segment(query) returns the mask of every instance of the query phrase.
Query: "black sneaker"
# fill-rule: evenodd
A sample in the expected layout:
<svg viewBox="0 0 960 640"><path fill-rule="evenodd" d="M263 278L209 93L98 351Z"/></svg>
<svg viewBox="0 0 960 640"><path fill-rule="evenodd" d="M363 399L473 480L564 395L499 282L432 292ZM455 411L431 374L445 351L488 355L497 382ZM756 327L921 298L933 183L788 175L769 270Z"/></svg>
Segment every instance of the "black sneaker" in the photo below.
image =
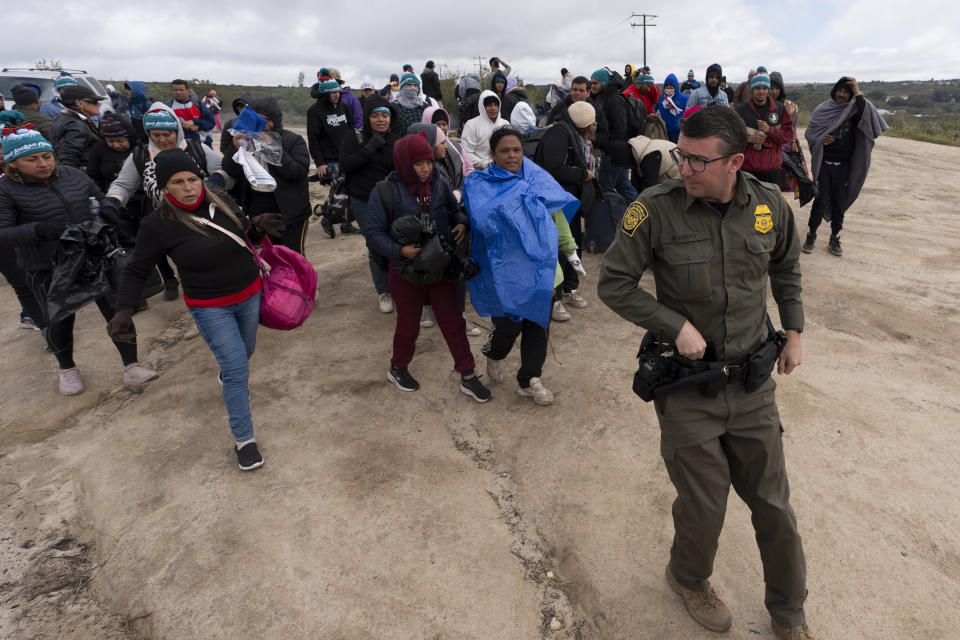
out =
<svg viewBox="0 0 960 640"><path fill-rule="evenodd" d="M362 234L358 227L354 226L352 222L348 222L340 225L341 234L347 235L354 234Z"/></svg>
<svg viewBox="0 0 960 640"><path fill-rule="evenodd" d="M398 368L391 366L388 370L387 375L387 379L393 383L399 389L403 391L412 392L418 390L420 385L412 376L406 367Z"/></svg>
<svg viewBox="0 0 960 640"><path fill-rule="evenodd" d="M840 243L839 234L832 234L829 241L828 248L830 252L834 255L839 256L843 256L843 250Z"/></svg>
<svg viewBox="0 0 960 640"><path fill-rule="evenodd" d="M460 389L462 392L474 398L477 402L484 403L490 400L493 396L491 391L480 382L478 375L468 379L461 378Z"/></svg>
<svg viewBox="0 0 960 640"><path fill-rule="evenodd" d="M816 239L816 233L812 232L808 232L806 236L806 240L802 246L801 251L805 253L810 253L814 250Z"/></svg>
<svg viewBox="0 0 960 640"><path fill-rule="evenodd" d="M249 442L241 448L237 449L235 444L235 450L237 457L240 470L247 471L260 467L264 464L263 458L259 452L256 442Z"/></svg>
<svg viewBox="0 0 960 640"><path fill-rule="evenodd" d="M323 235L329 239L333 239L336 234L334 228L326 218L327 217L320 217L320 224Z"/></svg>

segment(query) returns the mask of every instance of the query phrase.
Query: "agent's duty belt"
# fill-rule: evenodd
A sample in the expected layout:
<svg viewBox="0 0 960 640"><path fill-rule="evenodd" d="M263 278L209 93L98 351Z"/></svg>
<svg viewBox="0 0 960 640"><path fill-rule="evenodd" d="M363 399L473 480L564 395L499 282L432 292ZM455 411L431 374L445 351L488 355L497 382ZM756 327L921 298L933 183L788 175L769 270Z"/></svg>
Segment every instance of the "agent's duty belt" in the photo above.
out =
<svg viewBox="0 0 960 640"><path fill-rule="evenodd" d="M785 332L775 330L768 316L767 323L769 333L767 339L748 355L729 361L717 361L715 345L708 339L703 359L691 360L678 354L674 343L670 341L658 341L652 333L647 332L638 351L639 367L634 377L633 390L640 398L647 402L682 388L697 386L702 396L714 399L729 383L742 381L746 392L754 392L768 379L787 340Z"/></svg>

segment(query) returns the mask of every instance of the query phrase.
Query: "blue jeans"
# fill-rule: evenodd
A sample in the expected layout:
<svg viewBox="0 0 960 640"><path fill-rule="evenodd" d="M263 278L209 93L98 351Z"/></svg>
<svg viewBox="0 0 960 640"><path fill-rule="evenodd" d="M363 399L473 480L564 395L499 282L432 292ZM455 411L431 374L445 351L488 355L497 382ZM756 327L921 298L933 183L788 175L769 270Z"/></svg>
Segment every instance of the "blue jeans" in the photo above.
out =
<svg viewBox="0 0 960 640"><path fill-rule="evenodd" d="M248 380L249 376L249 358L254 354L259 317L261 294L257 294L242 302L224 307L201 308L195 307L189 308L199 331L215 356L222 372L223 396L229 419L230 429L236 441L241 442L252 439L254 434L249 404Z"/></svg>
<svg viewBox="0 0 960 640"><path fill-rule="evenodd" d="M608 193L617 193L625 199L627 203L631 203L638 198L638 193L635 188L631 183L629 177L629 172L628 168L613 167L610 154L604 154L601 159L597 177L601 190L604 195Z"/></svg>
<svg viewBox="0 0 960 640"><path fill-rule="evenodd" d="M368 260L371 276L376 290L378 294L385 294L389 293L388 277L387 273L379 269L368 251ZM366 210L368 202L351 196L350 199L350 206L361 231L365 236L365 224Z"/></svg>

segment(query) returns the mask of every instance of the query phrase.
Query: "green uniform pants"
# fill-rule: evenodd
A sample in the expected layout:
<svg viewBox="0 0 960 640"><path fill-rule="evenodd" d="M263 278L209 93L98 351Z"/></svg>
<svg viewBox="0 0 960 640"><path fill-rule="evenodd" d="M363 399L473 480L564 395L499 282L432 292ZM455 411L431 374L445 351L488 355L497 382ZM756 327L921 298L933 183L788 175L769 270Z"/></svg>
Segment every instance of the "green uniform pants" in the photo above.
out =
<svg viewBox="0 0 960 640"><path fill-rule="evenodd" d="M745 393L742 383L732 383L714 399L702 397L696 389L680 390L655 403L662 433L661 450L669 476L679 494L673 504L675 535L670 555L670 567L678 583L689 589L703 591L711 575L731 484L750 509L763 565L766 587L765 604L772 617L782 626L796 626L805 623L803 604L806 596L804 555L794 513L790 504L779 417L774 397L775 384L771 379L754 393ZM690 442L693 432L703 434L699 442Z"/></svg>

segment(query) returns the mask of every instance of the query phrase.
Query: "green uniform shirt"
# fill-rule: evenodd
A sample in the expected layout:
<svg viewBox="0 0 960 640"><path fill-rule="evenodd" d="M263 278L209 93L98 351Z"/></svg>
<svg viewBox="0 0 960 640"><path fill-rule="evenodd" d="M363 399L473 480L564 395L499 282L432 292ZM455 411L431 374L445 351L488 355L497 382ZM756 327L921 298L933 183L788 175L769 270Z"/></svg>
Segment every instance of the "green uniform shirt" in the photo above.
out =
<svg viewBox="0 0 960 640"><path fill-rule="evenodd" d="M734 197L725 214L687 193L681 179L672 180L646 190L628 208L604 257L597 292L606 305L624 318L660 336L674 340L686 319L707 339L713 339L720 359L729 360L748 354L766 339L766 285L768 276L783 328L801 330L804 324L801 297L800 242L792 210L777 189L766 186L750 175L739 171ZM656 299L637 285L647 266L652 266L656 287Z"/></svg>

